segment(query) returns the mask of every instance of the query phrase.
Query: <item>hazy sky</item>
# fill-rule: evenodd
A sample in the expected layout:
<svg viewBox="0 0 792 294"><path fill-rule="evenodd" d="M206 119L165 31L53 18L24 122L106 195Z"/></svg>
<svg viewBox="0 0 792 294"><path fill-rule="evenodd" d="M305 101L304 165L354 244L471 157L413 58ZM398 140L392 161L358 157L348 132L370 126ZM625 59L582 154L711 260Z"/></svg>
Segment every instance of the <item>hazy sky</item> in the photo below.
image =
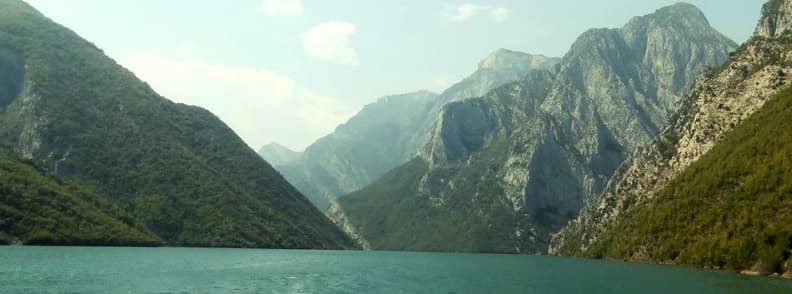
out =
<svg viewBox="0 0 792 294"><path fill-rule="evenodd" d="M591 27L620 27L633 16L644 15L678 0L510 0L488 1L376 0L235 0L231 1L143 0L26 0L55 21L67 26L105 50L107 54L148 82L161 94L172 100L208 108L226 122L254 149L273 141L300 150L318 138L329 133L363 106L382 96L424 89L439 91L473 72L478 62L492 51L502 48L561 57L580 33ZM695 0L690 2L702 9L714 27L739 43L744 42L754 29L763 0Z"/></svg>

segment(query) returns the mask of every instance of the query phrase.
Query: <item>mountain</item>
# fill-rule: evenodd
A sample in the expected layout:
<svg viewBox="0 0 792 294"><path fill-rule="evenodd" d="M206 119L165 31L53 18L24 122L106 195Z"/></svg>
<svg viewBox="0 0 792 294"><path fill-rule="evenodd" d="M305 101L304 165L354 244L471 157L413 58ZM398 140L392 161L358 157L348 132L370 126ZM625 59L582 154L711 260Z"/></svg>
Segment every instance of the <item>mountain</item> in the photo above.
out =
<svg viewBox="0 0 792 294"><path fill-rule="evenodd" d="M262 147L258 152L261 157L274 166L286 164L293 162L299 159L301 155L301 152L294 151L288 148L277 143L272 143Z"/></svg>
<svg viewBox="0 0 792 294"><path fill-rule="evenodd" d="M789 159L792 153L789 147L792 92L787 91L792 83L789 79L792 63L788 57L792 49L792 1L773 0L764 6L761 19L753 37L731 56L724 66L698 82L692 94L687 97L672 122L653 143L620 168L598 201L584 210L581 215L554 237L550 251L555 254L618 258L631 260L667 262L768 273L790 271L789 253L792 236L789 229L791 202Z"/></svg>
<svg viewBox="0 0 792 294"><path fill-rule="evenodd" d="M416 134L421 132L419 122L428 110L428 106L437 98L437 94L429 92L416 92L408 94L384 97L365 107L347 122L336 129L334 133L320 139L308 147L299 160L277 167L284 176L302 192L320 209L328 208L330 200L349 191L355 190L380 176L390 169L412 156L417 149Z"/></svg>
<svg viewBox="0 0 792 294"><path fill-rule="evenodd" d="M62 182L47 173L0 151L0 244L20 243L32 245L159 245L163 242L127 213L104 198L94 193L88 188Z"/></svg>
<svg viewBox="0 0 792 294"><path fill-rule="evenodd" d="M22 1L0 0L0 72L3 76L0 93L0 147L67 183L78 183L89 187L106 201L122 209L152 232L167 245L178 246L266 247L289 248L344 248L350 246L350 240L213 114L201 108L174 103L158 95L146 84L108 57L100 50L71 31L53 22ZM100 236L102 228L76 222L87 227L71 229L90 230ZM23 214L36 214L35 206L19 211ZM66 211L80 208L65 206L58 208ZM20 194L25 198L37 195Z"/></svg>
<svg viewBox="0 0 792 294"><path fill-rule="evenodd" d="M505 49L499 49L492 53L479 63L477 70L470 76L452 86L441 94L441 99L432 106L438 110L448 103L468 98L480 97L497 88L507 83L518 80L527 75L530 71L540 69L549 70L553 70L559 62L560 58L553 58L540 55L536 55Z"/></svg>
<svg viewBox="0 0 792 294"><path fill-rule="evenodd" d="M424 91L385 97L365 107L354 117L336 129L334 133L322 138L307 148L302 158L298 161L284 164L276 164L276 168L320 209L326 209L331 201L344 194L360 189L383 175L389 170L408 161L416 155L421 146L427 142L431 129L440 110L445 104L467 98L480 97L489 91L506 83L518 80L534 69L553 69L559 59L507 50L499 49L480 62L478 69L469 77L451 87L440 95Z"/></svg>
<svg viewBox="0 0 792 294"><path fill-rule="evenodd" d="M497 138L476 158L469 161L481 159L485 165L467 167L467 160L434 166L422 158L417 158L391 171L364 189L339 198L329 209L328 214L365 248L388 250L460 251L503 251L510 252L515 249L509 233L491 228L513 227L514 223L522 221L519 217L502 211L511 211L511 204L498 197L472 197L480 195L495 195L501 193L499 186L491 184L486 178L492 176L493 166L485 164L505 161L508 156L509 138ZM455 113L441 116L441 123L457 118L459 141L473 146L483 141L472 140L468 142L464 138L479 138L489 132L495 137L500 129L519 124L533 113L549 90L553 75L546 70L537 70L520 81L500 88L484 97L451 103L445 109L444 113Z"/></svg>
<svg viewBox="0 0 792 294"><path fill-rule="evenodd" d="M340 198L329 212L330 216L355 239L376 249L411 250L510 252L534 253L545 251L551 235L576 216L584 205L595 200L619 165L635 151L649 143L667 123L678 102L692 86L697 76L708 68L722 64L737 45L713 29L700 11L690 4L675 4L645 16L633 18L622 29L592 29L582 34L554 70L534 70L522 80L502 86L481 98L454 102L445 106L439 114L429 141L414 160L389 172L384 178L359 191Z"/></svg>

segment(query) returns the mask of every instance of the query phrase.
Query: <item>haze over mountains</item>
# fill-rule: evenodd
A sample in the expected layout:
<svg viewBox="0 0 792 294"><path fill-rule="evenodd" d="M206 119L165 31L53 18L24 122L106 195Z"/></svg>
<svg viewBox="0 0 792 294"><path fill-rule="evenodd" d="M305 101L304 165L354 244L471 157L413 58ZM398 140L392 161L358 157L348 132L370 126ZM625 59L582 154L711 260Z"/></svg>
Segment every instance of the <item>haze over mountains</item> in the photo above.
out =
<svg viewBox="0 0 792 294"><path fill-rule="evenodd" d="M331 201L344 194L352 192L367 185L391 169L407 161L416 155L421 146L428 140L430 131L438 114L444 105L451 102L483 95L493 89L506 83L519 79L533 69L552 69L558 63L558 59L501 49L481 61L478 70L467 78L440 94L423 91L385 97L367 106L346 123L338 127L334 133L322 138L307 148L302 157L296 161L282 164L274 163L279 171L317 206L321 209L326 209Z"/></svg>
<svg viewBox="0 0 792 294"><path fill-rule="evenodd" d="M286 164L293 162L297 160L302 156L301 152L294 151L288 148L277 143L273 143L266 145L259 149L258 154L268 162L274 166Z"/></svg>

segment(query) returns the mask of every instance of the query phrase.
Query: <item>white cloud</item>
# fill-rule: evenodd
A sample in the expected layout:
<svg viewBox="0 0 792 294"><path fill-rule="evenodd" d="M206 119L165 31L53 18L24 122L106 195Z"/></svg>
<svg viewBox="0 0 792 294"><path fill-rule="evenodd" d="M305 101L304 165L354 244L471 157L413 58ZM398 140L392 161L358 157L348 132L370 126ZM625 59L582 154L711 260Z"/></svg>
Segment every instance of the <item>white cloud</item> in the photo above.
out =
<svg viewBox="0 0 792 294"><path fill-rule="evenodd" d="M455 21L461 22L468 20L477 16L481 14L489 14L490 17L497 22L501 22L505 21L511 11L503 7L497 7L491 6L470 4L468 3L466 4L462 4L454 8L454 11L450 18Z"/></svg>
<svg viewBox="0 0 792 294"><path fill-rule="evenodd" d="M501 7L497 7L499 8L495 8L490 11L490 15L494 20L498 22L502 22L506 20L507 19L510 12L508 9Z"/></svg>
<svg viewBox="0 0 792 294"><path fill-rule="evenodd" d="M344 122L356 112L354 108L337 98L321 95L299 86L294 80L271 70L233 67L209 63L198 59L170 59L148 54L120 60L121 62L149 84L162 95L174 101L203 107L213 112L227 124L255 150L269 142L277 142L298 150L305 147L316 139L333 131L336 126Z"/></svg>
<svg viewBox="0 0 792 294"><path fill-rule="evenodd" d="M460 21L466 20L473 17L479 13L485 7L471 4L463 4L455 8L455 13L452 17L453 20Z"/></svg>
<svg viewBox="0 0 792 294"><path fill-rule="evenodd" d="M289 16L297 16L302 15L304 9L301 0L262 0L261 6L266 14L270 15Z"/></svg>
<svg viewBox="0 0 792 294"><path fill-rule="evenodd" d="M302 35L302 39L304 51L311 56L323 60L343 65L354 66L360 65L360 62L357 51L350 45L352 36L356 30L355 24L335 21L331 21L317 25Z"/></svg>

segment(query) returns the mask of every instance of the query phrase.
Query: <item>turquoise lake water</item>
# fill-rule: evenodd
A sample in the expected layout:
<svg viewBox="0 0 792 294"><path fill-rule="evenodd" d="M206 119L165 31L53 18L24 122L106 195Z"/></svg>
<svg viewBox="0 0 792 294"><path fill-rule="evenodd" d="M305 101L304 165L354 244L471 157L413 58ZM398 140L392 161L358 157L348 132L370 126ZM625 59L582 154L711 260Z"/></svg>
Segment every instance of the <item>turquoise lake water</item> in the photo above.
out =
<svg viewBox="0 0 792 294"><path fill-rule="evenodd" d="M224 249L152 248L12 247L0 247L0 293L674 293L792 293L792 281L760 277L748 277L721 271L711 271L677 267L538 256L419 253L379 252L307 251Z"/></svg>

